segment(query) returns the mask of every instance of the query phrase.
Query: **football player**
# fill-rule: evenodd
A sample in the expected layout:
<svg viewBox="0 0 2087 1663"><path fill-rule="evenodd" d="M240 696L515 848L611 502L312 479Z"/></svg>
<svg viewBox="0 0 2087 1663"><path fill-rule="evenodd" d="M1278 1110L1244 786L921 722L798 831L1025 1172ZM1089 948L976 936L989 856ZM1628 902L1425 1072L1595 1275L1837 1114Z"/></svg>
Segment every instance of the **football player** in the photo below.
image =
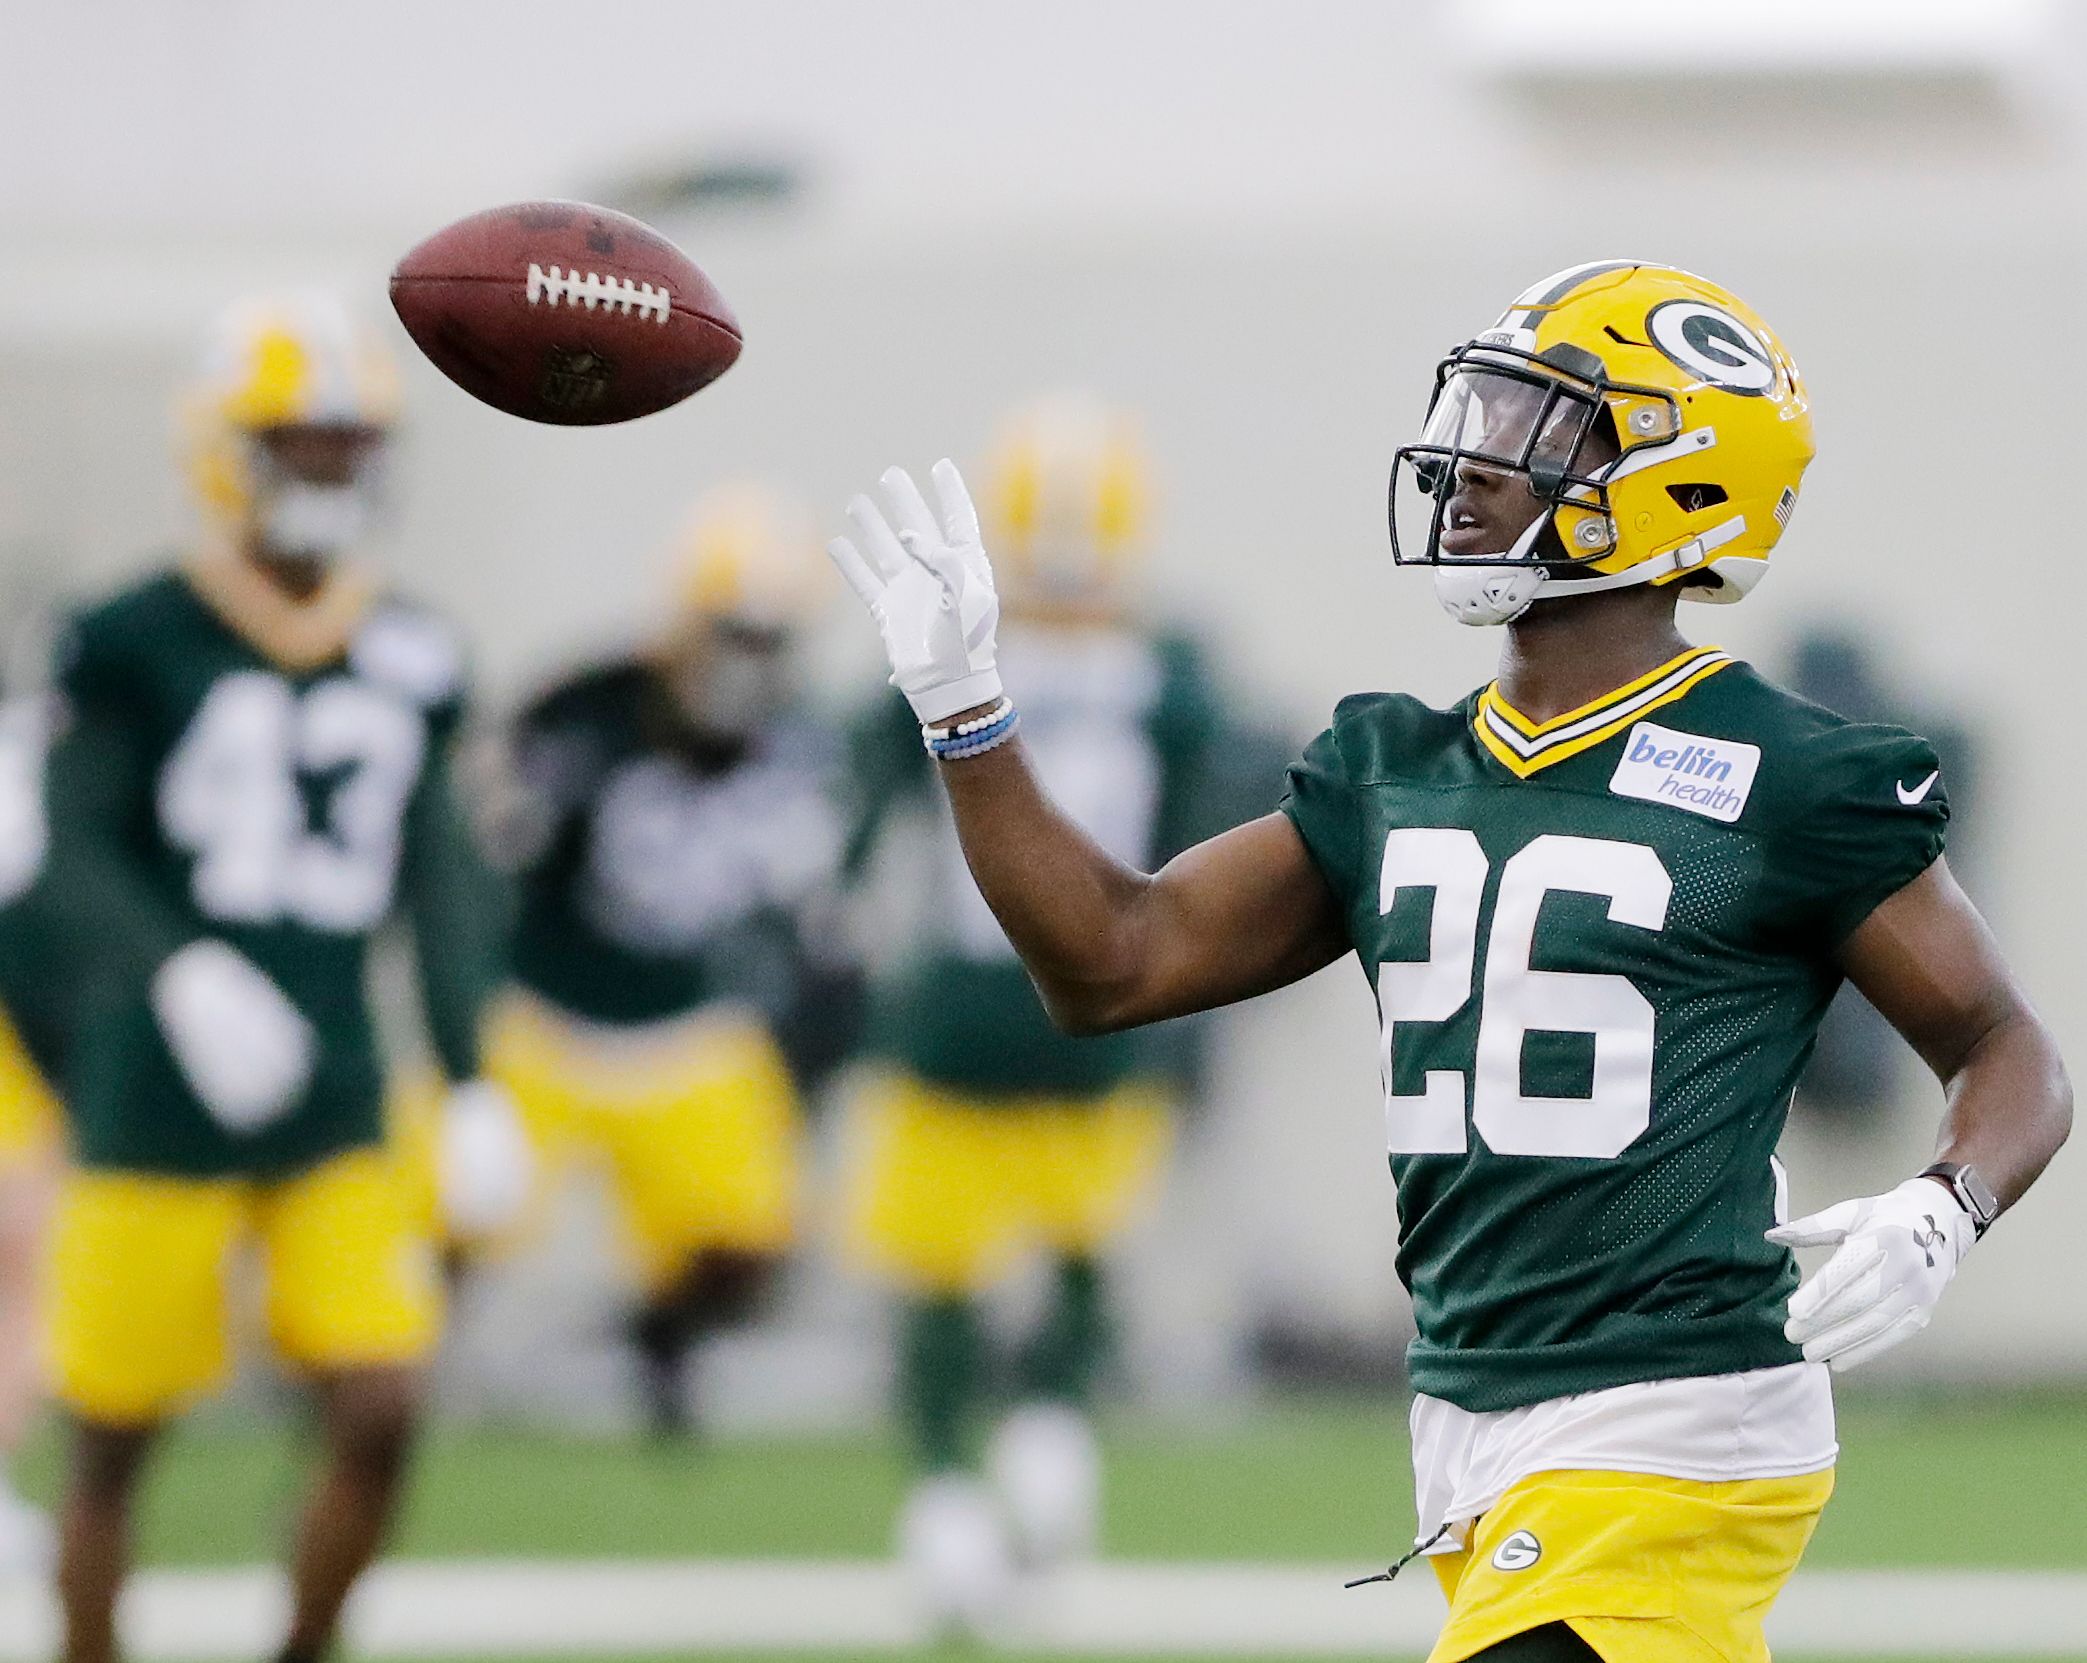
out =
<svg viewBox="0 0 2087 1663"><path fill-rule="evenodd" d="M53 1543L48 1519L13 1491L8 1469L35 1407L39 1383L36 1367L36 1285L45 1227L53 1204L61 1146L61 1121L49 1080L56 1077L61 1017L57 966L38 961L32 914L49 835L43 804L43 771L48 722L45 701L25 696L0 703L0 1572L43 1569Z"/></svg>
<svg viewBox="0 0 2087 1663"><path fill-rule="evenodd" d="M1394 556L1431 570L1441 603L1462 624L1505 627L1498 679L1445 711L1393 693L1350 697L1294 768L1280 809L1146 874L1087 833L1050 795L1017 736L1022 707L1001 690L992 577L961 478L938 463L934 509L896 468L830 551L873 612L947 790L972 873L1063 1026L1096 1034L1255 995L1356 953L1379 1003L1386 1128L1418 1336L1409 1354L1419 1539L1450 1597L1434 1659L1764 1659L1761 1617L1795 1565L1831 1489L1836 1446L1828 1380L1918 1333L1976 1240L2024 1193L2068 1134L2071 1092L2056 1048L1942 858L1947 796L1930 746L1897 728L1852 723L1785 693L1733 656L1677 632L1677 601L1736 601L1759 580L1796 503L1813 444L1806 392L1790 357L1757 313L1719 286L1659 264L1605 260L1543 280L1440 364L1423 431L1393 465ZM1774 1147L1822 1012L1842 978L1854 981L1933 1069L1947 1094L1938 1162L1888 1189L1787 1222ZM1801 1287L1791 1247L1838 1249Z"/></svg>
<svg viewBox="0 0 2087 1663"><path fill-rule="evenodd" d="M189 416L190 458L209 524L195 554L74 617L58 652L63 719L49 754L47 891L55 944L82 977L63 1088L75 1146L51 1237L50 1363L72 1430L58 1573L70 1663L101 1663L115 1654L114 1611L127 1568L131 1499L159 1431L226 1371L231 1264L250 1245L263 1261L268 1339L316 1397L324 1450L295 1539L286 1659L316 1659L328 1649L345 1594L384 1538L408 1454L439 1311L434 1263L379 1136L382 1068L363 976L372 933L401 913L413 924L431 1036L454 1088L449 1115L461 1149L485 1146L484 1128L511 1118L496 1087L478 1081L476 1019L492 973L467 836L451 797L449 751L465 691L457 641L439 619L386 593L356 557L370 533L396 398L393 366L328 296L311 294L237 304L215 329ZM487 1193L458 1189L467 1210Z"/></svg>
<svg viewBox="0 0 2087 1663"><path fill-rule="evenodd" d="M514 1091L546 1170L584 1159L610 1177L641 1292L629 1327L653 1429L669 1436L691 1430L688 1359L700 1338L754 1314L796 1231L799 1113L792 1077L773 1031L776 980L790 981L800 914L830 888L840 842L832 779L835 746L798 703L792 649L811 594L828 580L811 529L766 489L743 485L715 492L696 507L678 559L681 592L656 640L560 680L517 715L499 748L495 859L516 875L519 911L510 958L513 983L489 1030L489 1071Z"/></svg>
<svg viewBox="0 0 2087 1663"><path fill-rule="evenodd" d="M1089 1551L1098 1525L1100 1470L1087 1412L1107 1339L1104 1253L1149 1196L1169 1152L1175 1050L1158 1030L1077 1041L1055 1030L1012 944L967 873L954 830L937 806L928 848L933 892L911 951L875 997L871 1046L891 1067L856 1104L842 1207L855 1255L904 1296L899 1391L918 1481L899 1524L900 1549L932 1610L956 1627L988 1622L1016 1567L1038 1567ZM1138 865L1181 849L1221 752L1217 700L1192 641L1142 624L1131 609L1130 580L1145 532L1145 464L1129 421L1091 398L1057 395L1013 416L993 462L988 496L1006 624L998 645L1024 690L1029 755L1065 814L1114 859ZM1018 1402L986 1442L983 1479L971 1467L989 1395L979 1297L1038 1251L1047 1257L1049 1299L1017 1367ZM857 748L865 799L849 861L859 863L894 805L932 790L932 764L903 702L882 697L861 724Z"/></svg>

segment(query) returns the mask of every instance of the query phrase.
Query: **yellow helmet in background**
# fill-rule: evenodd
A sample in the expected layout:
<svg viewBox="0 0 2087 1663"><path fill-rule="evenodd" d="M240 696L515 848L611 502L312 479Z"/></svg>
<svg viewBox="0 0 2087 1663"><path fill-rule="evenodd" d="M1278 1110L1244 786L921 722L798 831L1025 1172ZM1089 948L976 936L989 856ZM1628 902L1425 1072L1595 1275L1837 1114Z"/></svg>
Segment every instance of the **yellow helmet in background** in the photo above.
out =
<svg viewBox="0 0 2087 1663"><path fill-rule="evenodd" d="M1561 271L1521 294L1495 325L1442 360L1422 439L1398 451L1392 478L1391 528L1396 560L1435 567L1438 594L1452 615L1473 625L1509 622L1537 600L1690 579L1684 598L1733 602L1752 589L1787 524L1815 446L1807 394L1796 366L1766 321L1729 291L1674 266L1605 260ZM1454 539L1459 470L1519 474L1548 506L1509 547L1453 551L1442 546L1445 531Z"/></svg>
<svg viewBox="0 0 2087 1663"><path fill-rule="evenodd" d="M675 544L675 606L657 649L657 663L671 697L692 726L716 739L742 742L793 702L796 689L795 644L825 599L831 576L814 520L794 501L764 484L742 481L711 490L692 507Z"/></svg>
<svg viewBox="0 0 2087 1663"><path fill-rule="evenodd" d="M1042 398L1014 413L1005 424L984 476L984 530L1004 598L1014 607L1035 610L1113 610L1120 606L1126 573L1143 551L1150 494L1147 462L1133 421L1091 395L1064 393Z"/></svg>
<svg viewBox="0 0 2087 1663"><path fill-rule="evenodd" d="M795 502L764 484L742 481L708 491L690 511L675 545L677 611L685 618L717 619L761 629L791 630L800 627L823 600L830 572L813 519Z"/></svg>
<svg viewBox="0 0 2087 1663"><path fill-rule="evenodd" d="M376 334L356 322L341 299L323 290L242 299L225 308L210 328L198 377L183 402L182 420L191 480L207 515L223 523L244 524L254 512L260 490L258 442L270 429L324 427L387 432L397 421L400 398L397 365Z"/></svg>

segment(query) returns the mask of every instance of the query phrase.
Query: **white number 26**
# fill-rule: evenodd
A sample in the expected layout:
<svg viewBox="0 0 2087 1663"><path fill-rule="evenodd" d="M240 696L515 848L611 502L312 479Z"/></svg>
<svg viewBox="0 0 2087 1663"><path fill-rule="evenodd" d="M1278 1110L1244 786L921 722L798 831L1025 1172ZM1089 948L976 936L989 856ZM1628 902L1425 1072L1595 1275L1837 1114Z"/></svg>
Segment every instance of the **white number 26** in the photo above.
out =
<svg viewBox="0 0 2087 1663"><path fill-rule="evenodd" d="M1543 835L1512 856L1501 870L1486 959L1471 1089L1471 1122L1495 1154L1604 1159L1619 1154L1650 1125L1655 1013L1646 997L1623 975L1537 970L1530 963L1538 915L1546 894L1564 890L1605 898L1611 922L1657 932L1665 922L1673 881L1655 852L1644 845L1563 835ZM1399 828L1387 835L1380 877L1379 913L1388 913L1403 889L1434 890L1429 956L1425 960L1381 963L1377 980L1388 1143L1393 1154L1463 1153L1468 1147L1462 1072L1431 1069L1419 1093L1395 1092L1394 1053L1398 1024L1446 1022L1471 998L1478 925L1490 864L1474 833L1464 828ZM1531 1097L1522 1091L1523 1039L1532 1031L1589 1034L1593 1041L1592 1090L1586 1097Z"/></svg>

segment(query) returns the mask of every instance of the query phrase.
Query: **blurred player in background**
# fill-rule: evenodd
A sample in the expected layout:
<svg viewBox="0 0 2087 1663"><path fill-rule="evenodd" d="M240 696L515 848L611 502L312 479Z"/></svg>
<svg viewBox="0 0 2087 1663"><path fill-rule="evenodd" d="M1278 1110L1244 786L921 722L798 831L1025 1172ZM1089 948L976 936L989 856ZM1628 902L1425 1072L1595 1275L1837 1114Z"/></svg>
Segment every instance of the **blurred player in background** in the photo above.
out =
<svg viewBox="0 0 2087 1663"><path fill-rule="evenodd" d="M873 1000L872 1049L891 1066L855 1107L842 1208L855 1253L905 1295L899 1374L904 1424L920 1477L900 1523L900 1548L939 1619L964 1627L990 1620L1017 1566L1041 1566L1090 1551L1098 1528L1100 1470L1088 1413L1110 1333L1103 1255L1153 1192L1172 1143L1173 1078L1181 1056L1164 1032L1075 1041L1055 1031L1012 947L972 882L946 816L934 805L930 901L913 950ZM1194 642L1144 625L1131 610L1132 579L1145 534L1147 469L1129 422L1094 399L1067 395L1043 400L1013 417L993 463L988 491L1005 613L1005 657L1021 664L1032 755L1059 802L1099 844L1133 863L1163 857L1191 840L1221 754L1221 717ZM932 790L931 763L904 702L885 695L867 713L856 742L864 797L849 864L860 865L892 809ZM985 1448L985 1479L973 1475L990 1389L980 1297L1039 1249L1049 1260L1047 1305L1017 1364L1017 1402Z"/></svg>
<svg viewBox="0 0 2087 1663"><path fill-rule="evenodd" d="M629 1328L652 1426L668 1436L692 1429L687 1366L696 1342L755 1311L795 1236L799 1169L798 1097L775 1029L791 1022L803 914L831 889L840 840L833 795L834 742L802 710L792 655L798 632L830 580L808 521L759 486L717 491L696 507L678 556L679 590L664 627L645 647L586 668L540 694L515 718L502 743L492 829L498 863L514 872L519 892L509 990L489 1034L489 1071L514 1091L546 1168L586 1160L607 1169L641 1291ZM838 1009L810 1012L814 1027L846 1020Z"/></svg>
<svg viewBox="0 0 2087 1663"><path fill-rule="evenodd" d="M13 1490L9 1468L38 1401L37 1282L45 1230L55 1198L62 1142L59 1106L49 1082L58 1076L63 1020L59 967L37 963L32 915L49 839L42 787L49 723L47 701L21 696L0 703L0 1573L45 1568L53 1545L49 1521Z"/></svg>
<svg viewBox="0 0 2087 1663"><path fill-rule="evenodd" d="M458 643L441 620L390 596L355 557L370 534L397 400L393 365L327 295L242 302L216 325L188 416L190 459L208 527L194 554L75 617L59 647L57 680L64 711L49 757L48 961L82 979L64 1086L76 1152L52 1234L51 1349L55 1391L73 1422L59 1570L69 1663L101 1663L115 1654L114 1612L129 1560L131 1500L159 1430L227 1371L232 1268L241 1247L258 1248L273 1351L313 1388L324 1452L295 1537L286 1659L317 1659L331 1643L344 1595L382 1542L404 1474L440 1308L433 1252L413 1225L379 1128L383 1068L363 980L371 935L401 912L413 925L430 1033L454 1090L448 1117L457 1148L484 1152L511 1121L497 1088L477 1081L477 1024L491 969L469 842L450 794L450 749L465 690ZM519 1186L479 1163L445 1173L461 1211L482 1210Z"/></svg>

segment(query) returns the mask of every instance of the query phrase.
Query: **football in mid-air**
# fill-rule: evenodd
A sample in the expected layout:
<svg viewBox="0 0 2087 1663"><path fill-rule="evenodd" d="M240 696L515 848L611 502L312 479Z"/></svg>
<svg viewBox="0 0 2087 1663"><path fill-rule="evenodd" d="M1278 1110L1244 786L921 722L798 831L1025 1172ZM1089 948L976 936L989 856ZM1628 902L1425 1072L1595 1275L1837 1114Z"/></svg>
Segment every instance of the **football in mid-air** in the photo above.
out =
<svg viewBox="0 0 2087 1663"><path fill-rule="evenodd" d="M667 238L628 215L577 202L537 201L492 208L460 220L422 241L399 261L389 282L392 305L419 349L452 381L487 404L522 418L559 425L595 425L626 421L667 408L714 381L737 361L743 340L733 312L704 273Z"/></svg>

